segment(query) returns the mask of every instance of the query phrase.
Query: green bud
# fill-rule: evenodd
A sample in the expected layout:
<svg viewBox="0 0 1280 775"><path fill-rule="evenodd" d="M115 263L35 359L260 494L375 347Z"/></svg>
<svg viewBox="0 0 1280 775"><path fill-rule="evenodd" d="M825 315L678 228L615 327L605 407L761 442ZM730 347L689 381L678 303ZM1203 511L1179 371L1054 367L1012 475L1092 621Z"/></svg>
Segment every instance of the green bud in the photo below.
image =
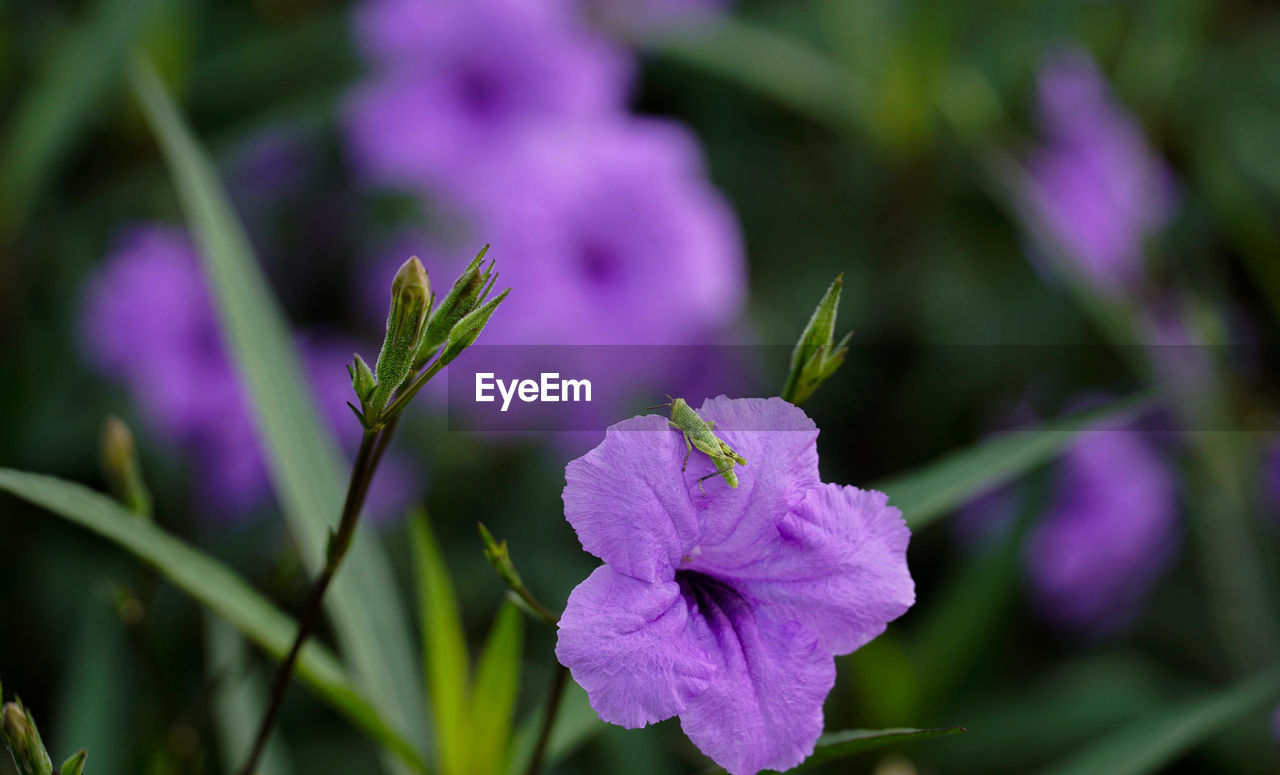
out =
<svg viewBox="0 0 1280 775"><path fill-rule="evenodd" d="M60 771L60 775L83 775L84 765L87 758L87 749L81 749L75 754L66 760L62 765Z"/></svg>
<svg viewBox="0 0 1280 775"><path fill-rule="evenodd" d="M428 275L417 257L411 257L398 271L393 282L391 303L384 341L376 366L376 383L366 403L366 414L379 412L387 403L393 394L412 374L418 348L424 337L432 301Z"/></svg>
<svg viewBox="0 0 1280 775"><path fill-rule="evenodd" d="M784 399L798 405L811 396L824 381L834 374L844 360L852 331L837 344L834 340L835 325L843 283L842 273L831 284L815 309L792 353L789 375L781 394Z"/></svg>
<svg viewBox="0 0 1280 775"><path fill-rule="evenodd" d="M376 384L376 380L371 369L359 354L353 354L353 364L347 366L348 371L351 378L353 390L363 405L367 403L372 395Z"/></svg>
<svg viewBox="0 0 1280 775"><path fill-rule="evenodd" d="M483 260L490 245L486 244L455 282L452 288L432 314L417 354L416 365L423 365L447 342L452 331L463 319L481 304L496 280L496 275L492 274L493 262L484 267Z"/></svg>
<svg viewBox="0 0 1280 775"><path fill-rule="evenodd" d="M103 473L111 494L131 511L140 516L149 519L152 514L152 503L150 494L144 482L133 436L127 424L117 417L109 415L104 421L101 432L101 461Z"/></svg>
<svg viewBox="0 0 1280 775"><path fill-rule="evenodd" d="M498 306L510 292L508 288L496 297L463 318L456 324L450 332L445 346L440 358L442 364L447 365L467 348L474 343L480 334Z"/></svg>
<svg viewBox="0 0 1280 775"><path fill-rule="evenodd" d="M481 523L477 523L484 547L484 554L487 560L503 580L514 589L522 586L522 582L510 558L508 547L505 540L498 543L489 530Z"/></svg>
<svg viewBox="0 0 1280 775"><path fill-rule="evenodd" d="M33 718L27 710L18 701L5 704L0 710L0 734L11 754L19 775L52 775L52 762L41 739Z"/></svg>

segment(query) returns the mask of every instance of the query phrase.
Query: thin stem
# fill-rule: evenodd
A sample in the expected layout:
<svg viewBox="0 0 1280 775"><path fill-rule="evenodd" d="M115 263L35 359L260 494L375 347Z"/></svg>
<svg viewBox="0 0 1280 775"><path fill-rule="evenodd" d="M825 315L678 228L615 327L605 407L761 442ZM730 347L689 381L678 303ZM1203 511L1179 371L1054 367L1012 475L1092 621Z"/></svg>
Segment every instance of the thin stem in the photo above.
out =
<svg viewBox="0 0 1280 775"><path fill-rule="evenodd" d="M293 644L288 654L277 670L271 687L269 704L246 763L240 771L240 775L253 775L276 721L298 657L302 649L319 620L323 599L351 543L361 509L380 455L380 450L385 448L384 437L389 437L395 426L380 430L366 430L356 457L338 530L332 536L328 547L325 566L314 582Z"/></svg>
<svg viewBox="0 0 1280 775"><path fill-rule="evenodd" d="M558 626L559 615L538 600L519 579L509 585L512 591L540 618L554 629Z"/></svg>
<svg viewBox="0 0 1280 775"><path fill-rule="evenodd" d="M557 664L557 668L552 680L552 685L548 695L542 727L528 767L525 775L536 775L540 772L556 718L567 683L569 670L561 664Z"/></svg>

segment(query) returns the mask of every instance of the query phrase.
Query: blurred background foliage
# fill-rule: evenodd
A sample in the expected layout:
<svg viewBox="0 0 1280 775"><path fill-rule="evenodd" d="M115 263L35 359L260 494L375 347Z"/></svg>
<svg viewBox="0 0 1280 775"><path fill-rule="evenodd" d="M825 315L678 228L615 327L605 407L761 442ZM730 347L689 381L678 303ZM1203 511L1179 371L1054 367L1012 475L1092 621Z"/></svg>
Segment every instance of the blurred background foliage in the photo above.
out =
<svg viewBox="0 0 1280 775"><path fill-rule="evenodd" d="M819 426L824 479L870 487L1001 429L1061 414L1098 391L1119 395L1150 380L1143 315L1159 302L1175 305L1188 342L1210 345L1220 414L1155 422L1161 463L1175 473L1178 548L1122 626L1080 631L1044 616L1027 588L1025 535L1057 498L1055 466L1039 467L1001 495L1017 526L976 543L957 520L917 531L909 554L920 602L881 638L840 662L840 679L827 704L828 728L966 725L968 734L832 765L833 771L994 773L1040 771L1135 721L1154 718L1274 661L1279 523L1266 456L1274 425L1276 316L1280 311L1280 10L1266 2L1187 0L1116 2L742 1L717 19L680 19L658 32L599 13L598 33L636 50L631 112L673 118L693 130L706 157L706 175L735 210L746 258L747 307L721 341L789 346L832 276L845 274L841 327L857 329L848 365L805 406ZM157 437L131 391L93 369L81 328L87 286L126 223L183 220L173 185L124 76L134 48L145 51L215 159L288 318L299 330L335 332L371 356L380 336L358 292L392 235L429 220L417 197L367 184L353 169L342 121L344 101L370 68L353 43L352 6L323 0L18 2L0 8L0 462L99 486L98 434L105 415L122 415L136 431L160 524L225 561L289 611L301 597L306 575L273 503L229 521L199 499L200 462ZM217 703L217 627L189 600L97 538L7 497L0 518L0 672L42 721L46 740L59 752L87 746L93 773L231 771L214 731L237 716ZM1031 218L1016 174L1045 141L1036 78L1064 46L1091 56L1116 101L1169 169L1175 205L1146 238L1143 290L1115 293L1070 276ZM477 518L508 542L527 584L556 609L594 566L561 516L563 468L571 453L539 436L497 442L448 431L438 407L413 414L397 444L433 520L474 651L504 597L474 535ZM605 727L588 737L556 772L699 772L707 763L670 722L638 732ZM373 771L377 760L370 742L308 694L292 692L281 727L294 772ZM1280 767L1269 710L1258 708L1169 766L1169 772L1264 773ZM551 632L527 625L520 713L536 708L553 667ZM392 516L377 527L401 588L411 588L408 526ZM251 154L265 136L303 159L285 173L255 170ZM267 672L262 654L231 650L241 670Z"/></svg>

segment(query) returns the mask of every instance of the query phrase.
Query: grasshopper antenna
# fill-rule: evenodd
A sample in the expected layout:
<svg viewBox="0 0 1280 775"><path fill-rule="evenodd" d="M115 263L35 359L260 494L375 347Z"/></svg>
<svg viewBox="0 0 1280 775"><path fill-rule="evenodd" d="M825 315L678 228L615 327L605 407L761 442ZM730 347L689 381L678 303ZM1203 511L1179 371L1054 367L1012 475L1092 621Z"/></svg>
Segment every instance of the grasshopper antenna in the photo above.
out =
<svg viewBox="0 0 1280 775"><path fill-rule="evenodd" d="M650 406L645 408L646 411L652 410L660 408L670 407L675 400L668 394L663 394L668 398L668 402L666 403Z"/></svg>

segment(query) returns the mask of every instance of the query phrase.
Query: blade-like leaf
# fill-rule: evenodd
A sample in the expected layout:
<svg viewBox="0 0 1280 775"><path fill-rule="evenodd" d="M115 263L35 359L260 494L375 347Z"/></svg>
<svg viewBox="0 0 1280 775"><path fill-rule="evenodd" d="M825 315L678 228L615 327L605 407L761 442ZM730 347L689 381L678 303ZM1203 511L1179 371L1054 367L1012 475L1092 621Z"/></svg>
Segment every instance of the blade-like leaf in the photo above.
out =
<svg viewBox="0 0 1280 775"><path fill-rule="evenodd" d="M88 595L75 618L76 633L64 665L56 723L45 737L56 756L83 747L93 751L93 775L125 775L129 770L127 699L123 704L120 698L131 689L126 668L136 657L129 652L124 624L109 600L99 595Z"/></svg>
<svg viewBox="0 0 1280 775"><path fill-rule="evenodd" d="M436 733L436 746L441 770L448 775L464 773L469 744L469 732L464 711L467 703L470 667L463 630L454 589L441 552L431 531L426 513L420 512L411 517L410 526L417 579L422 645L428 691Z"/></svg>
<svg viewBox="0 0 1280 775"><path fill-rule="evenodd" d="M94 107L114 88L119 88L129 52L156 10L172 0L103 0L94 4L84 20L64 34L17 103L6 113L13 118L6 127L0 151L0 232L20 224L68 147L93 115Z"/></svg>
<svg viewBox="0 0 1280 775"><path fill-rule="evenodd" d="M186 216L195 238L218 311L223 336L247 388L264 444L269 471L291 532L307 566L314 571L322 565L328 532L340 514L346 477L339 449L321 425L284 319L255 260L251 245L227 198L211 162L191 134L151 67L140 60L132 72L132 84L168 163ZM425 731L426 723L420 683L410 677L417 674L406 618L385 555L376 542L360 532L325 601L342 650L370 694L389 715L388 721L401 730Z"/></svg>
<svg viewBox="0 0 1280 775"><path fill-rule="evenodd" d="M499 775L506 765L513 717L518 692L523 638L524 615L516 605L508 601L503 604L495 618L487 642L478 662L470 703L471 773Z"/></svg>
<svg viewBox="0 0 1280 775"><path fill-rule="evenodd" d="M896 728L876 730L855 729L824 733L818 740L813 753L801 764L787 771L791 773L803 772L821 764L875 748L962 733L966 731L962 726L930 729ZM723 768L713 768L709 773L725 773Z"/></svg>
<svg viewBox="0 0 1280 775"><path fill-rule="evenodd" d="M946 736L966 732L962 726L930 729L898 728L875 730L847 730L825 733L818 741L813 754L800 765L789 772L803 771L813 766L871 749L901 743L913 742L931 738Z"/></svg>
<svg viewBox="0 0 1280 775"><path fill-rule="evenodd" d="M1136 417L1153 407L1155 400L1147 396L1139 396L1099 409L1048 422L1032 430L1010 432L948 456L916 472L877 484L873 488L887 493L892 504L900 508L912 530L918 529L936 520L976 496L1050 460L1067 446L1082 431L1101 422L1115 422Z"/></svg>
<svg viewBox="0 0 1280 775"><path fill-rule="evenodd" d="M1159 771L1182 754L1251 713L1260 713L1280 699L1280 665L1243 680L1229 688L1150 716L1116 731L1062 764L1044 771L1044 775L1142 775Z"/></svg>
<svg viewBox="0 0 1280 775"><path fill-rule="evenodd" d="M573 681L568 681L544 757L544 768L549 770L596 734L608 727L590 706L588 696L584 690ZM520 725L512 741L512 760L507 769L508 775L518 775L526 771L542 726L543 713L539 710L524 720Z"/></svg>
<svg viewBox="0 0 1280 775"><path fill-rule="evenodd" d="M277 660L283 657L292 643L297 629L296 622L272 605L230 569L153 524L137 518L114 501L83 486L48 476L0 468L0 488L103 536L147 563L165 578L230 623ZM357 690L333 654L313 641L302 650L297 667L298 676L322 698L378 742L399 756L417 772L427 771L419 754Z"/></svg>
<svg viewBox="0 0 1280 775"><path fill-rule="evenodd" d="M213 683L212 709L218 736L218 747L222 769L228 775L234 775L249 753L259 722L265 711L266 688L260 676L251 671L248 658L248 649L242 636L225 622L210 613L204 613L204 635L206 674ZM260 770L274 775L293 775L294 770L279 728L273 733L262 756Z"/></svg>

